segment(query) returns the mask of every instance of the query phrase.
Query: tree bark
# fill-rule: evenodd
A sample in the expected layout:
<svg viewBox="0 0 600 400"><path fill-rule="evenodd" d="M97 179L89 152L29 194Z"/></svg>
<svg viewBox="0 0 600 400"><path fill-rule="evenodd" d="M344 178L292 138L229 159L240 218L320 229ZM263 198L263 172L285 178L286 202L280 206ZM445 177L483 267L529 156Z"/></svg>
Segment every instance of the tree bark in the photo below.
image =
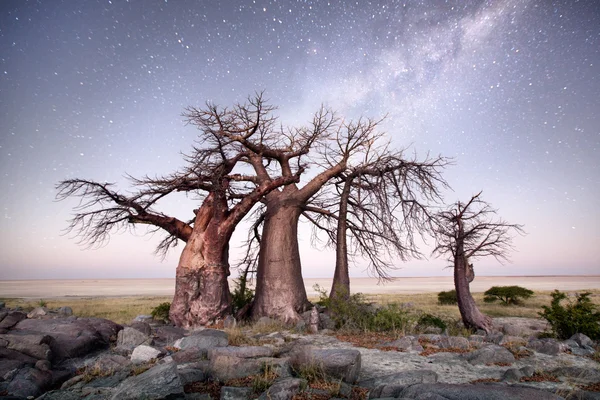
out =
<svg viewBox="0 0 600 400"><path fill-rule="evenodd" d="M457 247L457 251L454 260L454 281L457 294L458 305L462 320L466 328L473 329L481 329L488 333L492 331L492 319L479 311L470 291L469 282L469 267L467 259L464 255L464 248L461 237L463 234L461 225Z"/></svg>
<svg viewBox="0 0 600 400"><path fill-rule="evenodd" d="M283 192L272 192L267 198L266 204L267 208L260 245L260 251L257 272L256 294L251 313L252 318L256 319L263 316L267 316L288 322L295 322L300 318L299 314L309 309L310 305L307 297L301 272L301 264L298 245L298 223L301 212L300 202L295 200L293 195L288 195L290 191L287 186Z"/></svg>
<svg viewBox="0 0 600 400"><path fill-rule="evenodd" d="M330 299L340 298L342 296L348 298L350 293L350 284L348 258L347 239L347 224L348 202L351 187L352 179L348 178L345 182L340 198L336 237L337 238L336 247L336 262L333 281L330 293Z"/></svg>
<svg viewBox="0 0 600 400"><path fill-rule="evenodd" d="M227 278L229 274L228 255L228 243L231 235L228 230L224 234L219 232L219 223L214 221L215 215L214 205L211 194L205 201L197 213L193 230L181 255L176 272L176 281L175 292L170 311L170 319L175 325L187 328L214 323L223 318L230 312L231 301Z"/></svg>

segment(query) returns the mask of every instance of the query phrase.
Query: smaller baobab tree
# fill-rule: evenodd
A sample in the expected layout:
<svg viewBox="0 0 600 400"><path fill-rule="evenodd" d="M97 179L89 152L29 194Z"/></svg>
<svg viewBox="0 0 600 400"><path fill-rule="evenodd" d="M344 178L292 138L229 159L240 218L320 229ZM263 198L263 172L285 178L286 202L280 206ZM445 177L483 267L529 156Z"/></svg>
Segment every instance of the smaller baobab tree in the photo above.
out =
<svg viewBox="0 0 600 400"><path fill-rule="evenodd" d="M489 256L493 256L501 263L508 261L508 252L513 249L511 231L520 234L525 234L521 225L511 224L497 217L497 211L481 198L481 192L471 197L467 203L458 201L447 209L437 214L437 226L435 230L436 246L432 253L438 256L447 255L449 260L453 263L454 273L454 280L460 314L465 327L472 329L481 329L489 333L492 328L492 319L479 311L470 291L469 284L474 278L471 263L474 259Z"/></svg>

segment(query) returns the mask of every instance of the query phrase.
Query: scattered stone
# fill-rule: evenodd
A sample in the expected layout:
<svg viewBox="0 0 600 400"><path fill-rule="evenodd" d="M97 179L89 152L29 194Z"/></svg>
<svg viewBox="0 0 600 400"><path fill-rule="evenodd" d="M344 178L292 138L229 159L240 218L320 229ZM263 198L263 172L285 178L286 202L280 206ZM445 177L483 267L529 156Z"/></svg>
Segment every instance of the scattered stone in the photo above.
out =
<svg viewBox="0 0 600 400"><path fill-rule="evenodd" d="M35 308L27 314L27 318L36 318L40 317L45 316L49 313L49 310L45 307L37 307Z"/></svg>
<svg viewBox="0 0 600 400"><path fill-rule="evenodd" d="M150 346L146 345L138 345L133 351L131 355L131 362L135 364L139 364L147 362L157 358L162 354L161 351Z"/></svg>
<svg viewBox="0 0 600 400"><path fill-rule="evenodd" d="M183 397L184 393L183 385L177 373L177 368L173 363L158 365L139 375L131 377L122 382L116 389L111 399L114 400L132 400L144 398L148 400Z"/></svg>
<svg viewBox="0 0 600 400"><path fill-rule="evenodd" d="M580 333L575 333L569 340L575 341L580 347L589 346L593 346L593 342L589 337L584 334Z"/></svg>
<svg viewBox="0 0 600 400"><path fill-rule="evenodd" d="M488 345L469 353L464 354L461 356L472 365L484 365L500 363L506 363L511 364L515 362L514 355L507 349L501 346L495 345Z"/></svg>
<svg viewBox="0 0 600 400"><path fill-rule="evenodd" d="M551 355L556 355L563 352L567 350L567 345L564 344L555 339L551 338L546 338L542 339L534 339L529 341L526 347L540 353Z"/></svg>
<svg viewBox="0 0 600 400"><path fill-rule="evenodd" d="M457 337L451 336L449 337L443 337L437 344L440 348L444 349L451 348L456 348L464 350L467 350L471 348L471 344L470 344L469 340L463 337Z"/></svg>
<svg viewBox="0 0 600 400"><path fill-rule="evenodd" d="M221 395L220 400L246 400L251 398L252 392L252 388L246 387L231 387L225 386L221 388Z"/></svg>
<svg viewBox="0 0 600 400"><path fill-rule="evenodd" d="M57 309L57 314L60 316L69 316L73 315L73 311L71 307L67 306L63 306Z"/></svg>
<svg viewBox="0 0 600 400"><path fill-rule="evenodd" d="M138 321L134 321L128 326L135 329L148 336L152 336L152 328L149 323L145 322Z"/></svg>
<svg viewBox="0 0 600 400"><path fill-rule="evenodd" d="M117 341L117 345L126 348L132 349L138 346L143 344L148 345L152 345L153 341L151 337L147 334L135 328L131 327L124 327L118 334Z"/></svg>
<svg viewBox="0 0 600 400"><path fill-rule="evenodd" d="M13 327L18 323L23 320L27 318L27 314L24 313L19 311L9 311L0 322L0 330L9 329Z"/></svg>
<svg viewBox="0 0 600 400"><path fill-rule="evenodd" d="M534 375L535 373L535 368L532 366L528 365L521 368L518 370L526 377L530 377Z"/></svg>
<svg viewBox="0 0 600 400"><path fill-rule="evenodd" d="M236 327L237 325L237 321L234 316L229 315L225 317L225 318L223 321L223 325L225 329L232 329Z"/></svg>
<svg viewBox="0 0 600 400"><path fill-rule="evenodd" d="M195 348L206 350L216 347L224 347L228 345L228 338L226 333L222 331L213 329L205 329L203 330L195 331L189 336L181 338L174 343L174 346L180 349Z"/></svg>
<svg viewBox="0 0 600 400"><path fill-rule="evenodd" d="M25 398L31 396L36 397L40 395L49 388L52 382L52 373L45 371L41 371L35 368L26 367L19 370L7 386L8 393Z"/></svg>
<svg viewBox="0 0 600 400"><path fill-rule="evenodd" d="M385 343L384 346L395 347L400 351L409 352L414 352L421 353L424 349L416 337L412 336L406 336L398 339L392 342Z"/></svg>
<svg viewBox="0 0 600 400"><path fill-rule="evenodd" d="M302 364L314 364L322 368L327 375L349 383L356 383L361 366L361 355L359 351L354 349L319 349L312 346L299 346L293 350L291 358L291 365L295 368Z"/></svg>
<svg viewBox="0 0 600 400"><path fill-rule="evenodd" d="M153 318L152 315L137 315L133 320L133 322L145 322L147 323L152 322Z"/></svg>
<svg viewBox="0 0 600 400"><path fill-rule="evenodd" d="M52 360L52 353L50 345L52 342L52 338L47 335L37 333L21 332L16 333L4 334L0 335L0 340L6 341L7 343L5 347L10 350L13 350L39 360Z"/></svg>
<svg viewBox="0 0 600 400"><path fill-rule="evenodd" d="M404 371L384 376L361 381L357 385L371 389L376 389L376 393L383 393L385 387L389 386L391 388L384 391L389 395L394 391L393 387L411 385L419 383L437 383L438 375L434 371L428 370L412 370L408 371ZM390 397L395 397L399 394L396 394Z"/></svg>
<svg viewBox="0 0 600 400"><path fill-rule="evenodd" d="M506 382L515 383L520 381L520 380L524 375L519 369L511 368L504 372L502 379L502 381Z"/></svg>
<svg viewBox="0 0 600 400"><path fill-rule="evenodd" d="M266 391L259 396L258 400L288 400L292 399L294 395L298 393L302 387L306 386L306 381L302 379L294 378L285 378L283 379L276 380L274 384Z"/></svg>
<svg viewBox="0 0 600 400"><path fill-rule="evenodd" d="M418 399L453 399L476 400L563 400L563 397L555 395L546 391L520 387L510 386L497 383L485 384L459 384L455 385L439 383L433 384L424 383L412 385L402 390L398 395L402 397Z"/></svg>

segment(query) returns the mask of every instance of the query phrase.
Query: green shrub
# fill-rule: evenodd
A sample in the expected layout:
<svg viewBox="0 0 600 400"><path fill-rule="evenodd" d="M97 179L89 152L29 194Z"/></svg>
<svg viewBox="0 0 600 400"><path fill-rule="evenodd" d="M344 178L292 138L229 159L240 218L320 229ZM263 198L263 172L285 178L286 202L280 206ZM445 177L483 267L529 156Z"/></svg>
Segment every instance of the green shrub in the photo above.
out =
<svg viewBox="0 0 600 400"><path fill-rule="evenodd" d="M335 323L336 329L351 330L374 331L378 332L385 331L405 331L412 322L411 318L406 311L402 309L395 303L390 304L378 308L373 305L366 302L362 294L359 293L350 295L343 290L339 290L337 295L331 299L327 296L327 292L318 285L316 285L312 288L319 293L320 298L317 304L326 307L331 318Z"/></svg>
<svg viewBox="0 0 600 400"><path fill-rule="evenodd" d="M247 280L246 276L242 274L237 280L234 280L234 289L231 293L232 301L232 310L234 314L243 308L254 300L255 292L247 287Z"/></svg>
<svg viewBox="0 0 600 400"><path fill-rule="evenodd" d="M533 296L534 292L528 289L518 286L494 286L488 290L484 294L484 301L487 303L491 303L499 300L505 305L515 305L520 304L522 300L527 299Z"/></svg>
<svg viewBox="0 0 600 400"><path fill-rule="evenodd" d="M419 318L418 323L417 321L418 326L425 327L429 327L429 326L441 328L442 332L446 330L447 328L447 324L440 318L431 314L424 314Z"/></svg>
<svg viewBox="0 0 600 400"><path fill-rule="evenodd" d="M151 314L154 320L161 320L166 322L170 322L169 316L169 312L171 304L170 302L165 302L160 304L151 311Z"/></svg>
<svg viewBox="0 0 600 400"><path fill-rule="evenodd" d="M547 320L550 325L553 335L560 339L567 339L576 333L582 333L594 340L600 340L600 312L595 304L592 303L589 297L591 293L587 292L578 294L575 301L567 300L566 307L560 303L567 298L566 294L556 290L551 294L552 297L551 306L542 306L543 312L539 313L541 317Z"/></svg>
<svg viewBox="0 0 600 400"><path fill-rule="evenodd" d="M441 305L453 305L458 303L457 297L456 290L452 290L448 291L443 291L439 293L438 294L438 303Z"/></svg>

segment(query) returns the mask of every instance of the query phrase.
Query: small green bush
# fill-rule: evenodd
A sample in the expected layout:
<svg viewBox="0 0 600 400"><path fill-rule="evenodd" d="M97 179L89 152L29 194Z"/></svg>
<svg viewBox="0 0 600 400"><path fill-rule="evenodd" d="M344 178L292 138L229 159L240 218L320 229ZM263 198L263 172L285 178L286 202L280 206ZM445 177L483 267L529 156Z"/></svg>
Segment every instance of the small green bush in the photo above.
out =
<svg viewBox="0 0 600 400"><path fill-rule="evenodd" d="M447 324L440 318L431 314L423 314L419 319L417 323L418 326L425 327L429 327L429 326L441 328L442 332L446 330L447 328Z"/></svg>
<svg viewBox="0 0 600 400"><path fill-rule="evenodd" d="M595 304L593 304L589 297L592 294L588 292L578 294L575 301L567 300L566 307L560 303L567 298L566 294L556 290L551 294L552 297L551 306L542 306L543 312L539 313L541 317L547 320L550 325L553 336L562 339L567 339L576 333L582 333L594 340L600 340L600 312Z"/></svg>
<svg viewBox="0 0 600 400"><path fill-rule="evenodd" d="M234 289L231 293L232 301L232 310L234 314L236 313L254 300L255 292L247 287L247 280L246 276L242 274L237 280L234 280Z"/></svg>
<svg viewBox="0 0 600 400"><path fill-rule="evenodd" d="M405 331L412 323L412 319L405 310L394 303L381 307L376 307L366 302L362 294L359 293L350 295L342 290L338 291L338 295L331 299L327 296L327 292L318 285L316 285L312 288L319 293L320 299L316 304L326 307L330 316L335 323L336 329L351 330L373 331L377 332L388 331Z"/></svg>
<svg viewBox="0 0 600 400"><path fill-rule="evenodd" d="M522 300L527 299L533 296L534 292L528 289L518 286L494 286L488 290L484 294L484 301L487 303L491 303L499 300L505 305L515 305L520 304Z"/></svg>
<svg viewBox="0 0 600 400"><path fill-rule="evenodd" d="M438 303L441 305L454 305L458 303L457 297L456 290L452 290L448 291L443 291L439 293L438 294Z"/></svg>
<svg viewBox="0 0 600 400"><path fill-rule="evenodd" d="M160 304L151 311L151 314L154 320L161 320L166 322L170 322L169 316L169 312L171 304L170 302L165 302Z"/></svg>

